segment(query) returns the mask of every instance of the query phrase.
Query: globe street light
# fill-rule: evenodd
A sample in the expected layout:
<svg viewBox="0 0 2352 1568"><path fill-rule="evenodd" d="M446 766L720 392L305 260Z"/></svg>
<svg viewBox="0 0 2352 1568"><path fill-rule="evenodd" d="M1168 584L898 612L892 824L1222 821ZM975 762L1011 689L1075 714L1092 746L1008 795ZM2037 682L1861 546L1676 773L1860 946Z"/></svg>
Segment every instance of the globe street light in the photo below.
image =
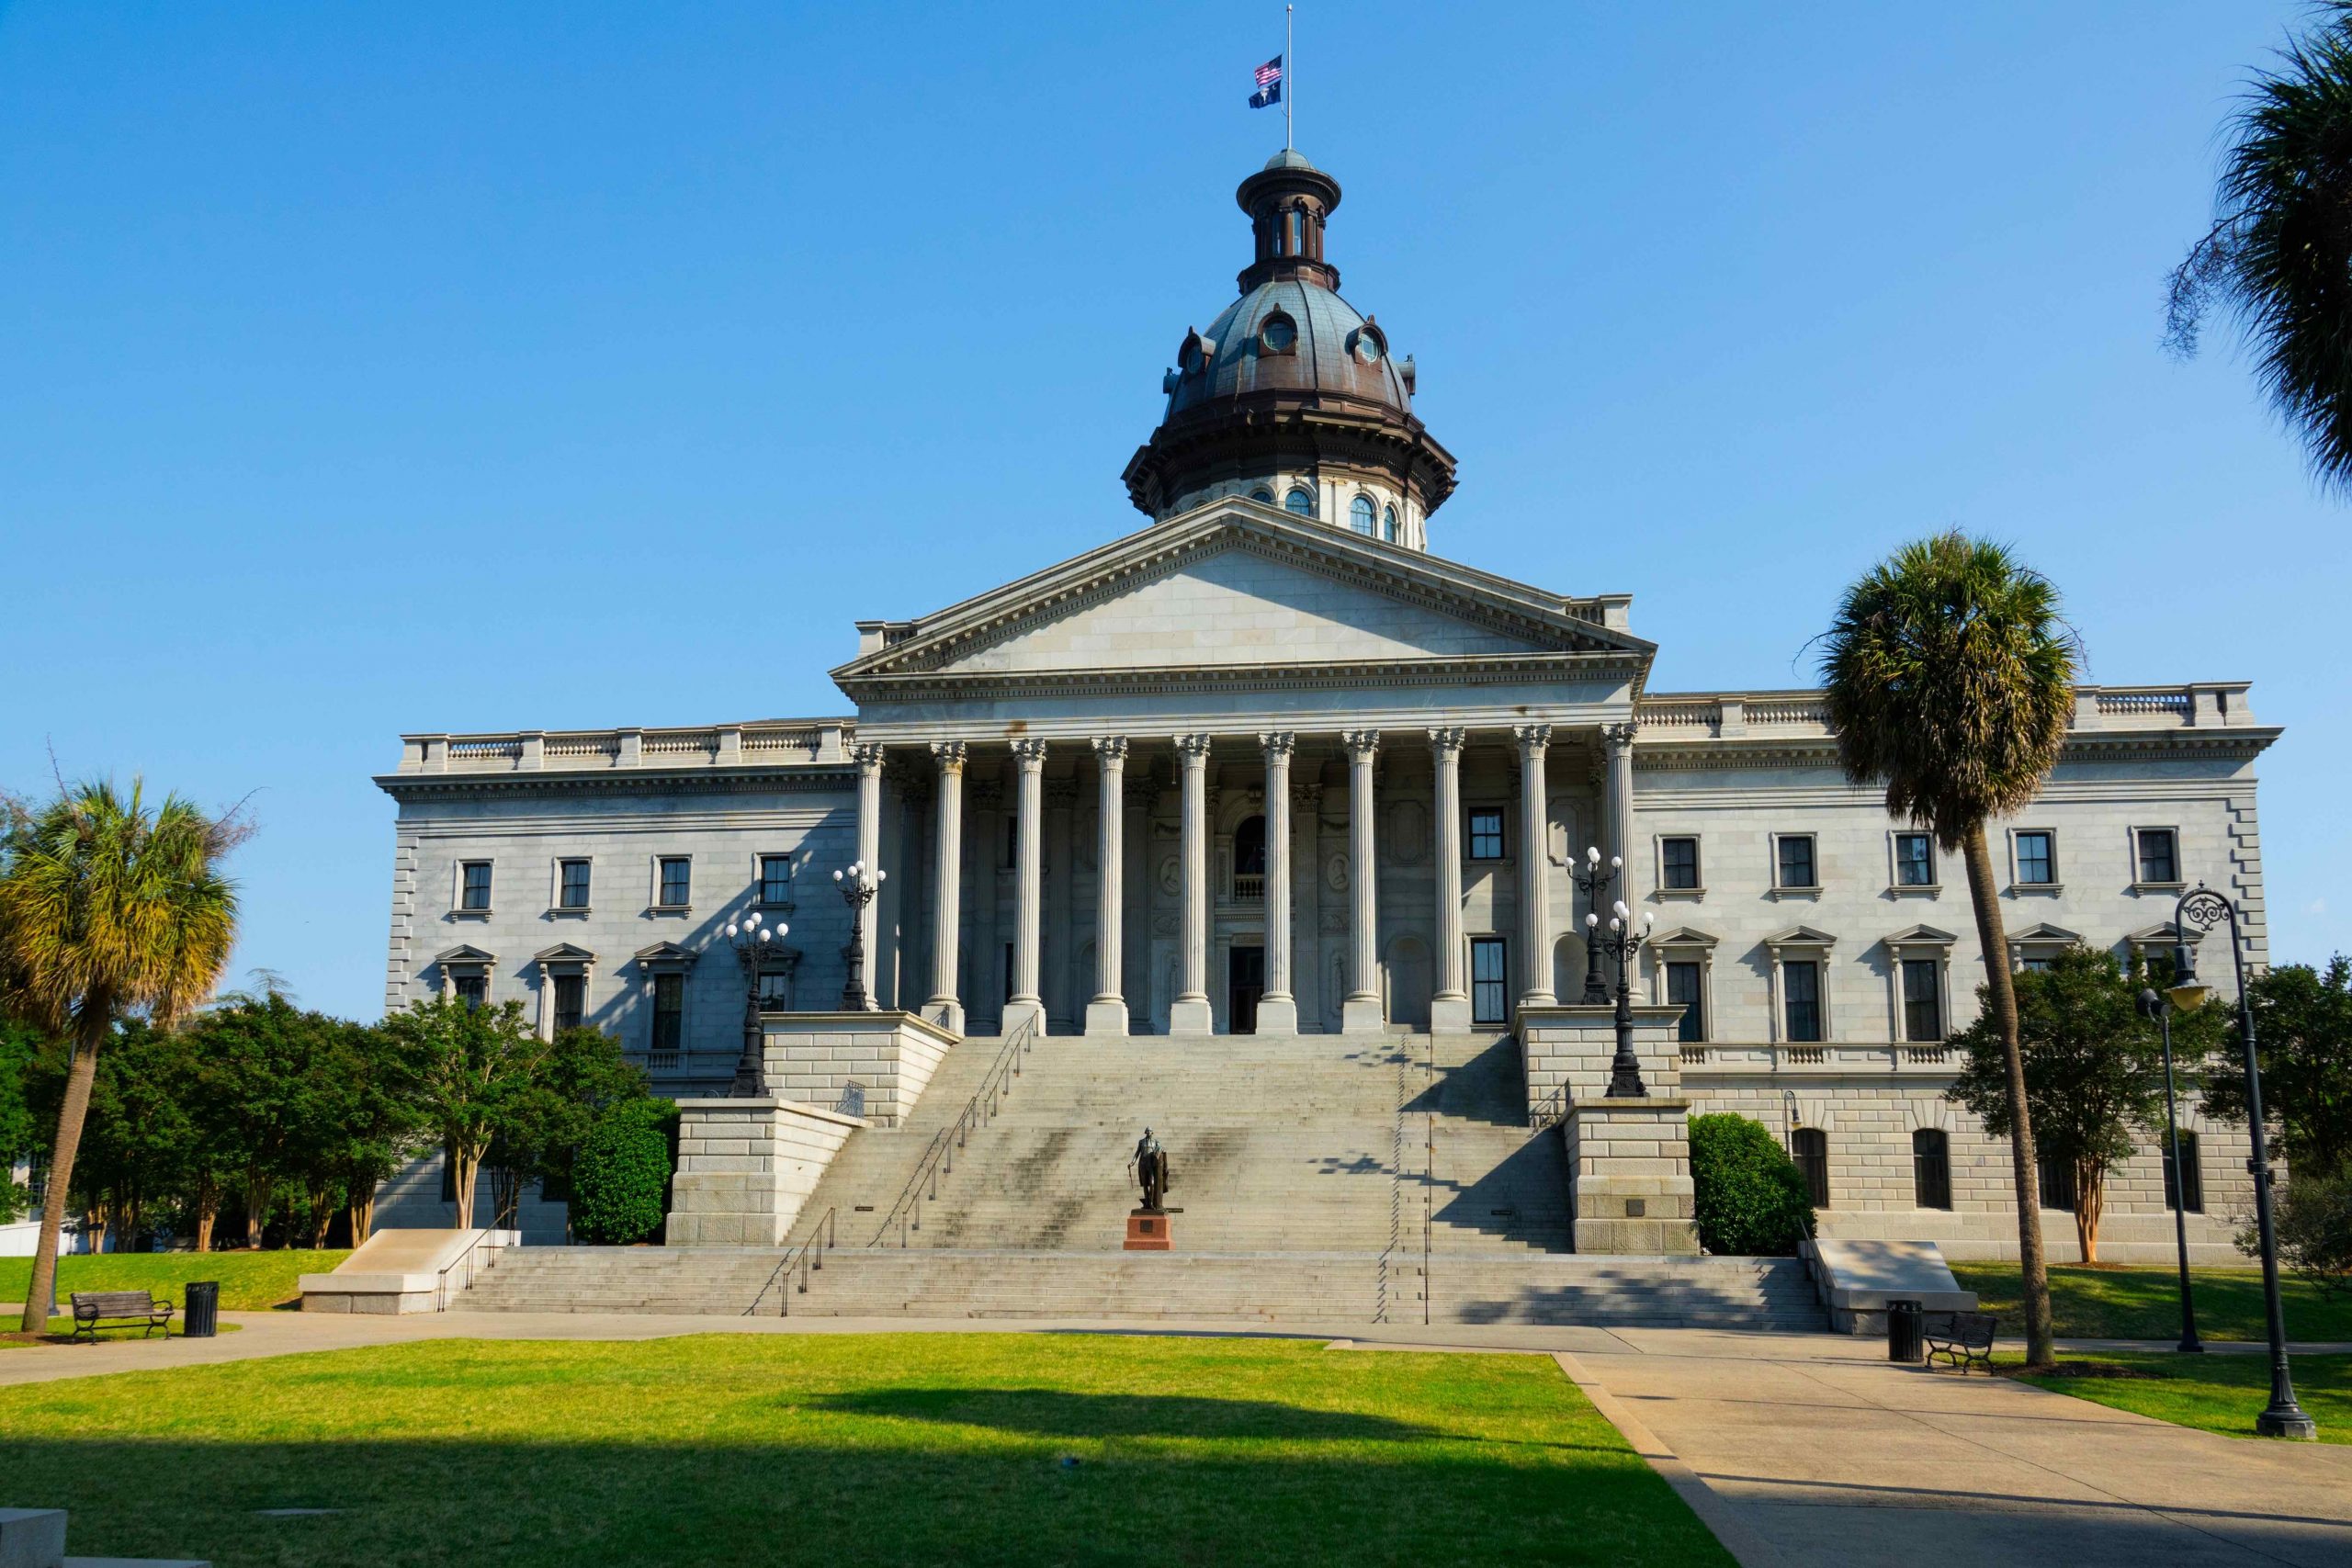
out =
<svg viewBox="0 0 2352 1568"><path fill-rule="evenodd" d="M849 974L842 994L842 1010L848 1011L873 1010L873 1004L864 982L865 908L877 895L882 883L887 880L887 872L855 862L831 874L851 910L852 927L848 957Z"/></svg>
<svg viewBox="0 0 2352 1568"><path fill-rule="evenodd" d="M730 1091L735 1097L754 1098L766 1094L763 1068L763 1034L760 1014L760 987L764 958L790 928L782 922L768 925L760 912L752 910L741 920L725 926L725 934L736 953L746 977L746 999L742 1046Z"/></svg>
<svg viewBox="0 0 2352 1568"><path fill-rule="evenodd" d="M1598 912L1587 913L1588 942L1597 951L1606 951L1618 964L1615 999L1615 1050L1606 1098L1640 1098L1648 1095L1634 1048L1630 983L1633 959L1647 940L1654 917L1645 912L1636 923L1627 905L1621 899L1613 903L1606 937L1600 933L1600 920Z"/></svg>
<svg viewBox="0 0 2352 1568"><path fill-rule="evenodd" d="M2271 1361L2270 1404L2256 1417L2257 1435L2315 1440L2316 1422L2298 1404L2290 1376L2278 1279L2271 1189L2273 1177L2267 1156L2255 1030L2246 982L2239 912L2233 902L2201 884L2182 895L2176 906L2175 979L2168 993L2174 1004L2186 1010L2202 1004L2211 991L2197 976L2191 935L2211 931L2226 919L2235 969L2240 1033L2246 1077L2246 1102L2251 1151L2246 1169L2253 1176Z"/></svg>
<svg viewBox="0 0 2352 1568"><path fill-rule="evenodd" d="M2153 988L2143 988L2137 1001L2143 1016L2160 1024L2162 1034L2165 1068L2165 1102L2173 1177L2171 1200L2175 1217L2182 1328L2177 1349L2185 1353L2201 1353L2204 1349L2196 1331L2185 1228L2186 1173L2181 1158L2178 1119L2177 1114L2169 1001Z"/></svg>
<svg viewBox="0 0 2352 1568"><path fill-rule="evenodd" d="M1604 1005L1611 999L1602 969L1602 949L1592 930L1598 925L1598 911L1622 873L1622 857L1612 857L1604 869L1598 847L1589 847L1584 863L1569 864L1568 871L1573 886L1584 894L1589 912L1587 919L1588 968L1581 1000L1583 1005Z"/></svg>

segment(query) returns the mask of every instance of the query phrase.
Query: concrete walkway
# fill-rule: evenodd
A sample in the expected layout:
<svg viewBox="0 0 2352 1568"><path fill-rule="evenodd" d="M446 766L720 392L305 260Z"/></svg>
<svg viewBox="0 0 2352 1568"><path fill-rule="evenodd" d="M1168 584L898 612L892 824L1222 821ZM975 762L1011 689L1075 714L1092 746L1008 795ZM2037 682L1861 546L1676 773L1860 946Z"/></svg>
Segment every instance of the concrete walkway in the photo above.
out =
<svg viewBox="0 0 2352 1568"><path fill-rule="evenodd" d="M922 1320L447 1313L401 1318L258 1312L223 1314L242 1331L209 1340L131 1341L0 1350L0 1385L440 1338L639 1339L708 1333L1099 1332L1304 1338L1351 1349L1420 1348L1550 1353L1747 1567L2052 1563L2073 1568L2352 1563L2352 1447L2264 1442L2190 1431L2007 1380L1889 1365L1879 1340L1683 1330L1341 1324L1263 1326L1211 1322Z"/></svg>

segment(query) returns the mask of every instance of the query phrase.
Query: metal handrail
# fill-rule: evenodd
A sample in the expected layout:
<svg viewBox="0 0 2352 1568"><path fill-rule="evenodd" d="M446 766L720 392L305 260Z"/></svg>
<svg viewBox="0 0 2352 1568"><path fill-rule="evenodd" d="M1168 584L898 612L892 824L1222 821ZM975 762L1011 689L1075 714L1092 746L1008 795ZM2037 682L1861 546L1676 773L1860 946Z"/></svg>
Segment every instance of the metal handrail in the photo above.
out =
<svg viewBox="0 0 2352 1568"><path fill-rule="evenodd" d="M1529 1124L1532 1130L1544 1130L1565 1122L1571 1101L1569 1083L1564 1079L1549 1095L1530 1108Z"/></svg>
<svg viewBox="0 0 2352 1568"><path fill-rule="evenodd" d="M955 1150L964 1146L971 1132L985 1124L999 1111L1011 1077L1021 1076L1021 1059L1034 1044L1037 1031L1037 1015L1033 1012L1009 1033L978 1088L952 1122L936 1132L896 1202L884 1217L867 1247L882 1247L896 1225L901 1248L910 1246L909 1232L921 1228L921 1208L926 1198L936 1202L940 1176L952 1173Z"/></svg>
<svg viewBox="0 0 2352 1568"><path fill-rule="evenodd" d="M788 1251L741 1315L754 1315L767 1292L781 1280L788 1280L796 1267L801 1273L796 1293L808 1293L812 1272L822 1270L824 1253L838 1247L835 1232L836 1208L831 1206L811 1227L798 1247ZM789 1298L796 1291L784 1291L779 1295L779 1315L789 1316Z"/></svg>
<svg viewBox="0 0 2352 1568"><path fill-rule="evenodd" d="M436 1273L436 1311L447 1311L448 1303L448 1275L461 1265L468 1266L464 1286L469 1286L477 1273L472 1265L474 1255L492 1233L492 1228L480 1228L459 1256ZM488 1248L481 1269L485 1271L495 1267L496 1255L503 1247L503 1243L498 1247Z"/></svg>

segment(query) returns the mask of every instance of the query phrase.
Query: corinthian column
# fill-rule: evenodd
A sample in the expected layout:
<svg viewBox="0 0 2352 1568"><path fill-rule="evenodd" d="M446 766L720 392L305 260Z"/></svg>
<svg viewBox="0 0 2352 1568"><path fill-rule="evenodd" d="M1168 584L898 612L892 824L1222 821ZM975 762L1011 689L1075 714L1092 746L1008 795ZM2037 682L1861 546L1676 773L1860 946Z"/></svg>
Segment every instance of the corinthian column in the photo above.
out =
<svg viewBox="0 0 2352 1568"><path fill-rule="evenodd" d="M886 749L878 742L857 742L852 751L858 773L857 788L856 861L870 872L879 869L881 824L881 784ZM862 955L860 984L871 1006L876 993L877 919L879 895L858 905L854 918L858 922Z"/></svg>
<svg viewBox="0 0 2352 1568"><path fill-rule="evenodd" d="M1545 754L1553 731L1549 724L1528 724L1513 727L1520 750L1521 806L1519 893L1522 977L1520 999L1522 1006L1553 1004L1548 916L1548 823Z"/></svg>
<svg viewBox="0 0 2352 1568"><path fill-rule="evenodd" d="M1600 734L1606 749L1607 816L1608 832L1606 853L1622 858L1625 868L1616 896L1634 908L1634 882L1633 753L1637 726L1631 721L1604 728Z"/></svg>
<svg viewBox="0 0 2352 1568"><path fill-rule="evenodd" d="M1297 1031L1297 1010L1292 978L1290 766L1295 745L1295 735L1283 732L1260 735L1265 765L1266 871L1264 886L1266 987L1260 1000L1255 1028L1260 1034L1295 1034Z"/></svg>
<svg viewBox="0 0 2352 1568"><path fill-rule="evenodd" d="M1040 958L1042 915L1042 798L1046 744L1042 739L1025 738L1013 743L1017 765L1017 876L1013 988L1005 1009L1003 1032L1010 1033L1014 1027L1033 1020L1040 1035L1046 1030L1040 987Z"/></svg>
<svg viewBox="0 0 2352 1568"><path fill-rule="evenodd" d="M1213 1014L1206 990L1208 931L1208 888L1205 808L1205 775L1211 739L1203 733L1179 736L1177 742L1182 766L1182 807L1180 841L1182 908L1182 983L1179 995L1170 1006L1170 1034L1207 1034L1214 1032Z"/></svg>
<svg viewBox="0 0 2352 1568"><path fill-rule="evenodd" d="M1086 1008L1084 1032L1090 1035L1125 1035L1129 1031L1129 1013L1122 990L1122 937L1124 926L1124 770L1128 742L1125 737L1098 737L1092 740L1099 773L1097 866L1098 870L1095 993Z"/></svg>
<svg viewBox="0 0 2352 1568"><path fill-rule="evenodd" d="M1379 988L1377 965L1376 827L1374 794L1374 767L1381 732L1366 729L1345 731L1342 738L1350 757L1350 884L1351 897L1350 992L1342 1003L1341 1032L1345 1034L1379 1033L1385 1030L1385 1008Z"/></svg>
<svg viewBox="0 0 2352 1568"><path fill-rule="evenodd" d="M960 924L963 783L967 752L966 741L933 742L931 749L937 763L938 778L933 931L933 987L924 1012L933 1021L961 1035L965 1029L965 1008L957 994Z"/></svg>
<svg viewBox="0 0 2352 1568"><path fill-rule="evenodd" d="M1435 828L1437 966L1431 1006L1431 1032L1466 1032L1472 1024L1472 1010L1465 982L1465 947L1463 925L1460 762L1467 734L1463 728L1430 728L1435 772Z"/></svg>

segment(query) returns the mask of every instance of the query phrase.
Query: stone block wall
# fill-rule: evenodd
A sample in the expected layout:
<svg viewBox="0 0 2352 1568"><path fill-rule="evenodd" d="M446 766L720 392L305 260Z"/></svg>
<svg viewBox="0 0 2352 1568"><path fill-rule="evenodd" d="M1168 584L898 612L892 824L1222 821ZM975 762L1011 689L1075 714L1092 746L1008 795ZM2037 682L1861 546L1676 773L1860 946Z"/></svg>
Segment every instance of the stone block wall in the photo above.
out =
<svg viewBox="0 0 2352 1568"><path fill-rule="evenodd" d="M880 1125L896 1125L912 1111L940 1063L961 1037L916 1014L901 1011L777 1014L764 1018L764 1068L770 1091L782 1098L825 1107L840 1106L844 1089L853 1082L864 1087L864 1117Z"/></svg>
<svg viewBox="0 0 2352 1568"><path fill-rule="evenodd" d="M1688 1102L1675 1096L1640 1099L1589 1099L1574 1107L1563 1127L1568 1156L1576 1251L1580 1253L1696 1255L1698 1250L1687 1132Z"/></svg>
<svg viewBox="0 0 2352 1568"><path fill-rule="evenodd" d="M1616 1047L1613 1007L1566 1006L1520 1009L1518 1025L1530 1111L1564 1111L1568 1102L1582 1103L1602 1097L1608 1087ZM1673 1029L1681 1009L1646 1005L1634 1008L1634 1045L1645 1082L1654 1095L1674 1096L1680 1091L1681 1066Z"/></svg>
<svg viewBox="0 0 2352 1568"><path fill-rule="evenodd" d="M782 1099L680 1100L680 1147L667 1230L667 1245L776 1247L784 1242L825 1169L851 1134L867 1121Z"/></svg>

